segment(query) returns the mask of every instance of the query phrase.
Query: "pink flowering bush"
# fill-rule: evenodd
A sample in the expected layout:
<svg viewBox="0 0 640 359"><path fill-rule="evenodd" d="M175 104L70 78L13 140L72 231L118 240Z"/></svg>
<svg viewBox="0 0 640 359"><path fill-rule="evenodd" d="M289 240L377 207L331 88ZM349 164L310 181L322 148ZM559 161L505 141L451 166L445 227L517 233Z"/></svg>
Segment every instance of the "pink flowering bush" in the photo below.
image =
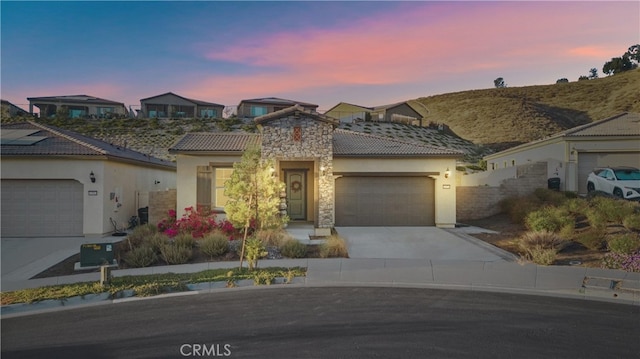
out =
<svg viewBox="0 0 640 359"><path fill-rule="evenodd" d="M627 254L612 252L606 253L603 258L602 267L608 269L619 269L630 272L640 272L640 251L635 251L637 252L631 254Z"/></svg>
<svg viewBox="0 0 640 359"><path fill-rule="evenodd" d="M201 238L212 231L217 229L224 233L230 240L241 237L240 231L234 227L232 223L225 219L219 222L216 221L215 215L206 214L208 211L196 210L192 207L187 207L182 217L178 219L175 210L168 210L168 217L160 221L157 226L159 231L172 238L181 233L191 234L195 238ZM255 228L255 221L251 221L251 226L248 233L251 234Z"/></svg>

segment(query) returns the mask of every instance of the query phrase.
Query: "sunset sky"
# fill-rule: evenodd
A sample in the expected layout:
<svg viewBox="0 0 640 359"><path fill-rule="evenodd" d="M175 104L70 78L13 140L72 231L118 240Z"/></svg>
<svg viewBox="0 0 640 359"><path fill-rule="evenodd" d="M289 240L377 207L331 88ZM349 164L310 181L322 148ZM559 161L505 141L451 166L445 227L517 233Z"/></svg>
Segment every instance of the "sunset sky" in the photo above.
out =
<svg viewBox="0 0 640 359"><path fill-rule="evenodd" d="M139 109L140 99L171 91L186 97L235 107L240 100L262 97L278 97L318 104L322 113L341 101L367 106L382 105L415 98L450 92L493 87L493 80L502 76L509 87L555 83L560 77L575 81L595 66L602 78L602 65L611 58L620 56L632 45L640 42L640 1L596 2L585 1L563 2L458 2L210 2L1 2L1 97L28 110L28 97L87 94L125 103Z"/></svg>

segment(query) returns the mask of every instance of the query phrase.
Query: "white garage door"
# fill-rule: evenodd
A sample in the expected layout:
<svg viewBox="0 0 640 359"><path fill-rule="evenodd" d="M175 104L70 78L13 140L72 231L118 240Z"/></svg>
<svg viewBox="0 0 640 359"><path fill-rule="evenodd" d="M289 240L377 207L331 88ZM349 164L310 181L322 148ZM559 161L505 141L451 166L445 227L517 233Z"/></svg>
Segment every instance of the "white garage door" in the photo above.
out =
<svg viewBox="0 0 640 359"><path fill-rule="evenodd" d="M1 180L1 236L6 237L31 237L54 236L83 236L83 185L74 180Z"/></svg>
<svg viewBox="0 0 640 359"><path fill-rule="evenodd" d="M336 226L435 226L435 213L434 180L428 177L408 177L376 176L370 177L358 176L338 178L335 183Z"/></svg>
<svg viewBox="0 0 640 359"><path fill-rule="evenodd" d="M587 194L586 182L588 175L597 167L626 166L640 168L640 152L628 153L616 153L579 153L578 160L578 194Z"/></svg>

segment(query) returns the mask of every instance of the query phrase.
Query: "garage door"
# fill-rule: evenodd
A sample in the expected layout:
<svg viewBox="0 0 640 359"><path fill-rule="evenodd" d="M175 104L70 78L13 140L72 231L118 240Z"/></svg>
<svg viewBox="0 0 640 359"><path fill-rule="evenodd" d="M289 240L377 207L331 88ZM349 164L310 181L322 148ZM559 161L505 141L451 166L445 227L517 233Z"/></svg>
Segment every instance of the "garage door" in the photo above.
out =
<svg viewBox="0 0 640 359"><path fill-rule="evenodd" d="M335 183L336 226L430 226L435 225L434 180L428 177L393 177L377 176L373 177L358 176L340 177Z"/></svg>
<svg viewBox="0 0 640 359"><path fill-rule="evenodd" d="M83 185L73 180L1 180L1 236L6 237L71 236L83 236Z"/></svg>
<svg viewBox="0 0 640 359"><path fill-rule="evenodd" d="M588 175L592 172L595 167L624 166L628 166L640 168L640 152L630 153L579 153L578 158L578 194L587 194L586 182Z"/></svg>

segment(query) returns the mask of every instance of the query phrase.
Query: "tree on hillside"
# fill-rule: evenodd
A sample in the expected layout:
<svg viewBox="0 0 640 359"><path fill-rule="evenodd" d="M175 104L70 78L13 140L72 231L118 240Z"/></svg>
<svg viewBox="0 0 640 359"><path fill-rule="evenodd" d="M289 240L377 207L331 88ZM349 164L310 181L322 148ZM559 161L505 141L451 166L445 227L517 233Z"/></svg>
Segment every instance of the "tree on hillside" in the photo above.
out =
<svg viewBox="0 0 640 359"><path fill-rule="evenodd" d="M227 218L235 227L244 229L242 250L240 256L240 268L244 259L248 230L254 222L256 229L273 228L280 228L287 221L287 217L282 217L279 212L280 194L284 189L284 185L274 174L274 164L272 160L262 160L259 147L250 147L244 153L240 162L234 163L232 176L225 184L224 193L229 199L225 207Z"/></svg>
<svg viewBox="0 0 640 359"><path fill-rule="evenodd" d="M595 68L591 68L589 72L589 76L588 77L590 80L599 78L598 77L598 70Z"/></svg>
<svg viewBox="0 0 640 359"><path fill-rule="evenodd" d="M507 87L507 86L503 78L501 77L499 77L494 80L494 86L497 88L503 88Z"/></svg>
<svg viewBox="0 0 640 359"><path fill-rule="evenodd" d="M589 80L589 77L585 75L581 75L578 79L578 81L582 81Z"/></svg>
<svg viewBox="0 0 640 359"><path fill-rule="evenodd" d="M620 73L626 71L632 70L638 67L638 63L640 62L640 45L636 44L629 47L627 51L620 57L616 57L605 63L603 67L603 72L608 75Z"/></svg>
<svg viewBox="0 0 640 359"><path fill-rule="evenodd" d="M557 84L563 83L567 83L570 81L566 78L561 78L557 80L556 83Z"/></svg>

